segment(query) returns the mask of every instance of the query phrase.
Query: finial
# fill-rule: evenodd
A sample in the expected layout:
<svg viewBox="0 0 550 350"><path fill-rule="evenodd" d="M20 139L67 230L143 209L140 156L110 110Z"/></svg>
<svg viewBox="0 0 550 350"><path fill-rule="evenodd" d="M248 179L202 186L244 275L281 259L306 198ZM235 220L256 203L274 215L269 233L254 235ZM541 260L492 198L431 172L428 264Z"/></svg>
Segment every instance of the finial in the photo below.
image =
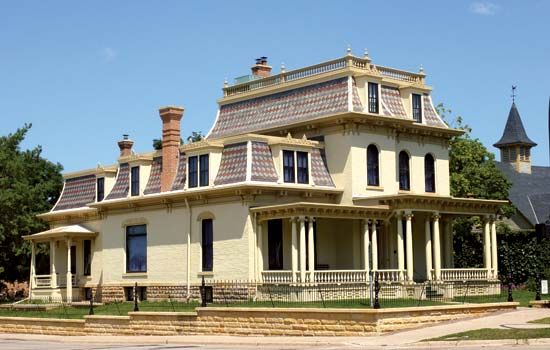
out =
<svg viewBox="0 0 550 350"><path fill-rule="evenodd" d="M369 57L368 50L366 47L364 50L364 58L367 59Z"/></svg>
<svg viewBox="0 0 550 350"><path fill-rule="evenodd" d="M281 68L280 66L281 73L283 73L287 70L286 69L284 62L281 62Z"/></svg>
<svg viewBox="0 0 550 350"><path fill-rule="evenodd" d="M422 64L420 64L419 71L419 73L424 73L424 69Z"/></svg>
<svg viewBox="0 0 550 350"><path fill-rule="evenodd" d="M516 96L515 91L517 87L517 86L512 85L512 95L511 95L513 103L515 103L515 98Z"/></svg>
<svg viewBox="0 0 550 350"><path fill-rule="evenodd" d="M224 77L224 87L228 87L229 83L228 82L227 76L225 79Z"/></svg>
<svg viewBox="0 0 550 350"><path fill-rule="evenodd" d="M289 131L287 134L287 139L291 139L292 137L291 133Z"/></svg>
<svg viewBox="0 0 550 350"><path fill-rule="evenodd" d="M351 55L352 53L352 49L350 44L348 44L347 51L346 49L347 55Z"/></svg>

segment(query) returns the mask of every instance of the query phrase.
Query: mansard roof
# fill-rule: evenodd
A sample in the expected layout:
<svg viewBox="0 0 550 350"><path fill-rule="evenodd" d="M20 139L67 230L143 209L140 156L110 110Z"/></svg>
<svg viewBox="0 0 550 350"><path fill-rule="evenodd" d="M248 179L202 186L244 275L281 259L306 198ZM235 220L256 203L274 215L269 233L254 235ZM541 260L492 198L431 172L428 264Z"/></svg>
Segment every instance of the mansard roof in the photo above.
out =
<svg viewBox="0 0 550 350"><path fill-rule="evenodd" d="M517 144L530 146L532 147L538 145L530 139L527 135L525 130L519 113L516 107L515 103L513 103L510 110L506 124L503 134L501 138L498 142L494 144L494 147L500 148L509 145L515 145Z"/></svg>
<svg viewBox="0 0 550 350"><path fill-rule="evenodd" d="M96 190L96 176L94 174L65 179L64 187L58 200L52 211L57 211L82 207L95 200Z"/></svg>

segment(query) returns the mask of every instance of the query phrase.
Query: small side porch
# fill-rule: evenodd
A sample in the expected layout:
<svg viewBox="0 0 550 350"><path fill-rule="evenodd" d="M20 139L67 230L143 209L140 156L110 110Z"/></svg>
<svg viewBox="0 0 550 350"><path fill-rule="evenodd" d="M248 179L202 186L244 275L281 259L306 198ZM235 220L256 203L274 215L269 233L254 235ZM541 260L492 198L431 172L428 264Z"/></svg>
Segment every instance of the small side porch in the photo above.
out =
<svg viewBox="0 0 550 350"><path fill-rule="evenodd" d="M28 236L22 237L31 242L31 261L29 285L29 294L31 299L60 299L72 301L80 295L80 287L84 285L86 277L91 275L91 261L93 249L93 242L98 233L80 225L70 225L55 228ZM47 251L49 262L49 270L37 274L37 247L42 244L42 251Z"/></svg>

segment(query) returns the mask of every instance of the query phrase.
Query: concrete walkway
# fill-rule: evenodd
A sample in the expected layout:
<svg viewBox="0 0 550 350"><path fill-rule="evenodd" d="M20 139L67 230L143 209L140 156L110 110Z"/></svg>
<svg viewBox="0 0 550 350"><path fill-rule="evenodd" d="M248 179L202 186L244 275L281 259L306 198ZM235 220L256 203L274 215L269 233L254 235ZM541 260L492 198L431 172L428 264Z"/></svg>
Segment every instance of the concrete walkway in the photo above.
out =
<svg viewBox="0 0 550 350"><path fill-rule="evenodd" d="M379 336L353 337L263 337L229 336L174 336L170 337L162 336L76 336L72 337L12 334L0 334L0 340L21 340L81 344L158 344L160 350L164 347L160 344L177 344L181 346L196 346L208 348L212 346L223 348L237 348L304 349L342 349L367 348L371 349L384 348L405 348L414 347L418 348L439 347L434 343L419 342L423 340L439 337L450 334L484 328L496 328L527 327L529 321L550 317L550 309L539 309L519 308L515 310L494 313L487 316L448 322L412 330L396 332ZM550 348L550 340L539 340L543 343ZM499 341L504 344L510 344L513 340ZM447 342L438 345L449 347L451 343ZM469 342L471 347L475 342ZM458 345L454 341L453 346ZM468 342L460 342L464 345Z"/></svg>

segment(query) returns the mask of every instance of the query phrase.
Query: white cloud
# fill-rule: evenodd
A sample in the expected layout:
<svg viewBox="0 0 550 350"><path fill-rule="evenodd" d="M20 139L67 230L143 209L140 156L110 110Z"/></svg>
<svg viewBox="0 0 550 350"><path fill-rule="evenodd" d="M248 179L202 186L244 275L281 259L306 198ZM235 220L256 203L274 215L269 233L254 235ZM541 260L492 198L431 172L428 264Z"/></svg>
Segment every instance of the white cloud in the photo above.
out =
<svg viewBox="0 0 550 350"><path fill-rule="evenodd" d="M495 15L497 11L499 8L499 6L493 3L489 2L474 2L472 3L471 3L469 8L470 12L471 12L478 15L490 16Z"/></svg>
<svg viewBox="0 0 550 350"><path fill-rule="evenodd" d="M115 60L117 56L117 52L113 49L109 47L104 47L106 48L101 49L100 54L104 62L110 62Z"/></svg>

